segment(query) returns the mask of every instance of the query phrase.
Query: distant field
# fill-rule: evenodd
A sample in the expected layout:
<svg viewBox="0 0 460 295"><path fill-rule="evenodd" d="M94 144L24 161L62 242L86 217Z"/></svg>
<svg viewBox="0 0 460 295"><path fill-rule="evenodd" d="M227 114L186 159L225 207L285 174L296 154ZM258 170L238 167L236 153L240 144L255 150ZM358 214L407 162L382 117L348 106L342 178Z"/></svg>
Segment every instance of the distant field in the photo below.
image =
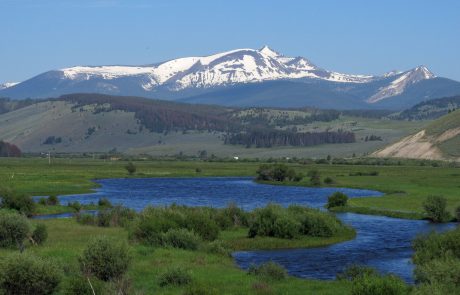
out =
<svg viewBox="0 0 460 295"><path fill-rule="evenodd" d="M331 186L339 187L365 188L381 191L387 194L383 197L377 198L362 198L350 200L350 206L364 207L377 209L419 213L423 212L422 203L428 195L440 195L447 198L450 212L460 205L460 168L435 167L427 166L369 166L347 165L318 165L288 164L298 171L306 174L310 169L319 169L322 179L329 176L335 181ZM97 185L90 179L105 178L128 177L124 167L127 162L121 161L110 161L86 159L53 159L52 165L48 165L47 159L41 158L30 158L14 159L0 158L0 183L33 195L68 194L88 192ZM138 169L135 177L189 177L212 176L255 176L259 163L233 162L171 161L134 161ZM358 172L371 172L378 171L378 176L349 176ZM292 185L309 185L309 181L307 177L301 182ZM202 172L196 172L196 168L200 168Z"/></svg>

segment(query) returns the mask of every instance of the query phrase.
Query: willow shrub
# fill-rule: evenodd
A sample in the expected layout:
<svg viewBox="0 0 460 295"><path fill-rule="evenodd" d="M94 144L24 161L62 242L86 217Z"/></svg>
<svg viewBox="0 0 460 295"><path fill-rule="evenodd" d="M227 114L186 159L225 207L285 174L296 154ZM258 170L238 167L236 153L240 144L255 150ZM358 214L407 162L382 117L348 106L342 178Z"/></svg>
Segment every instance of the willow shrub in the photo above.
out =
<svg viewBox="0 0 460 295"><path fill-rule="evenodd" d="M299 206L292 206L285 208L274 204L270 204L265 207L256 209L252 212L248 235L250 237L263 236L292 239L304 235L318 237L329 237L335 235L344 227L340 221L334 216L326 212L322 212L318 210Z"/></svg>

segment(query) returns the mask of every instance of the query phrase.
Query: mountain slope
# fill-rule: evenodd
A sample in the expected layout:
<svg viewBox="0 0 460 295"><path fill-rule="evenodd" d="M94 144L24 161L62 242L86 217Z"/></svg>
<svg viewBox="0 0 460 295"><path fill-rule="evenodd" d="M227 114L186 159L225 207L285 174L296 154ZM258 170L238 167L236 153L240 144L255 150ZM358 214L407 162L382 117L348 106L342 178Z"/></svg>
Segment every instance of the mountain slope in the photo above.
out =
<svg viewBox="0 0 460 295"><path fill-rule="evenodd" d="M235 91L233 97L237 96L244 105L258 106L263 105L272 105L279 95L279 84L271 82L288 82L297 89L292 94L288 89L284 89L285 97L294 96L289 105L297 107L313 106L326 107L320 104L323 99L327 106L337 104L344 108L353 108L358 101L361 107L366 106L375 108L385 106L398 109L412 105L425 99L460 94L460 83L451 80L438 78L425 67L421 66L405 72L392 72L379 76L345 74L323 69L305 58L285 56L267 47L259 49L238 49L203 57L185 57L155 64L140 66L77 66L46 72L21 83L0 90L0 97L8 97L18 99L30 97L35 98L57 97L63 94L78 93L98 93L159 98L171 100L184 99L188 101L205 101L209 103L223 103L227 92ZM253 92L253 96L240 92L247 85ZM291 83L302 83L298 87ZM212 96L216 101L208 100Z"/></svg>
<svg viewBox="0 0 460 295"><path fill-rule="evenodd" d="M460 161L460 109L450 113L433 122L423 129L415 134L406 137L397 142L386 147L372 154L378 157L395 157L406 158L429 159L438 159L436 160L448 159Z"/></svg>

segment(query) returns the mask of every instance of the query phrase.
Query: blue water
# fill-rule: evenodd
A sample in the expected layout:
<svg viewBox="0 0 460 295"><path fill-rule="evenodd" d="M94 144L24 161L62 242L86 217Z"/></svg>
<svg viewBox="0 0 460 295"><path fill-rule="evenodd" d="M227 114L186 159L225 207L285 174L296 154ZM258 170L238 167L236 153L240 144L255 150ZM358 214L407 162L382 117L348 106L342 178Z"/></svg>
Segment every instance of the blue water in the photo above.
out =
<svg viewBox="0 0 460 295"><path fill-rule="evenodd" d="M336 214L343 221L357 229L357 237L353 240L326 247L311 249L296 249L261 251L240 251L232 254L236 262L241 268L246 268L253 263L257 264L271 260L279 263L285 267L291 275L307 278L322 279L332 279L349 264L365 264L376 268L383 273L395 273L408 282L413 282L413 266L410 259L412 254L411 241L419 234L434 231L441 231L456 226L452 224L434 225L427 222L347 213ZM101 185L95 193L60 197L61 202L78 201L84 204L96 203L99 198L106 197L114 204L120 204L139 211L150 205L154 206L176 204L195 206L223 207L232 202L246 210L264 206L268 203L272 202L287 206L293 204L306 205L311 207L322 208L327 201L327 197L335 191L345 192L350 198L367 196L380 197L381 193L376 191L338 188L314 188L264 185L253 182L251 178L155 178L151 179L107 179L95 181Z"/></svg>

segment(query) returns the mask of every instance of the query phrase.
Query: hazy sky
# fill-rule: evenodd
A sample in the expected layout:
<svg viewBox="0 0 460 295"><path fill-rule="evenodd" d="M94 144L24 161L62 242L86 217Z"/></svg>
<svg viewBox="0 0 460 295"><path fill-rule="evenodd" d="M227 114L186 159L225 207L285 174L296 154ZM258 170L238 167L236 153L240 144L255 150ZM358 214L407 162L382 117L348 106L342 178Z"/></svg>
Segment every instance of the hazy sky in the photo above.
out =
<svg viewBox="0 0 460 295"><path fill-rule="evenodd" d="M77 65L134 64L148 64L183 56L202 55L238 48L259 48L266 44L285 55L304 56L323 68L347 73L364 74L380 74L395 69L405 70L422 64L428 66L436 75L460 80L460 0L394 0L377 1L361 0L312 1L202 0L183 0L154 1L118 0L0 0L0 82L24 80L48 70Z"/></svg>

